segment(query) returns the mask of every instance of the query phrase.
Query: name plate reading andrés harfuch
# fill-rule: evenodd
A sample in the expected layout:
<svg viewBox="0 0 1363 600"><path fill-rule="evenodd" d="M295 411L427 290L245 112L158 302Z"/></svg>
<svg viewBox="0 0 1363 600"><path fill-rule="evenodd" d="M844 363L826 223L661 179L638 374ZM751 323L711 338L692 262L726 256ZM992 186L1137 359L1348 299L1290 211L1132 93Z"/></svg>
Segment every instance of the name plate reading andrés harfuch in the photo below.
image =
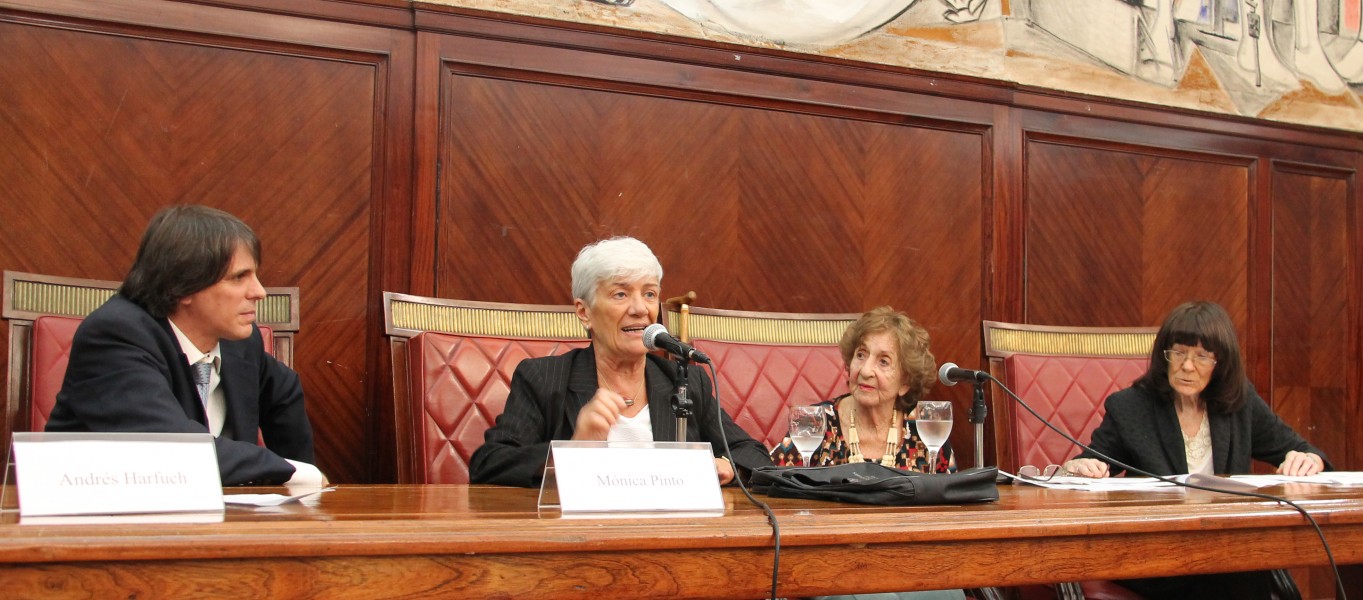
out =
<svg viewBox="0 0 1363 600"><path fill-rule="evenodd" d="M145 513L223 512L222 488L212 434L126 433L15 433L13 446L21 518L86 515L121 515Z"/></svg>
<svg viewBox="0 0 1363 600"><path fill-rule="evenodd" d="M646 442L588 442L554 441L551 445L552 462L554 466L560 507L564 515L591 513L678 513L723 515L724 505L710 443Z"/></svg>

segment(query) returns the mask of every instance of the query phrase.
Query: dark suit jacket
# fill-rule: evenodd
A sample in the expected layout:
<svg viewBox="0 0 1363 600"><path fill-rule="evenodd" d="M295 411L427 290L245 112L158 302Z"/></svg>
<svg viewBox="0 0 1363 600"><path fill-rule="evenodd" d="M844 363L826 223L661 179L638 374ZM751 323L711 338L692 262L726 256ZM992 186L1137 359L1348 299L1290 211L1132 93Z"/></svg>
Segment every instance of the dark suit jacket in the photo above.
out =
<svg viewBox="0 0 1363 600"><path fill-rule="evenodd" d="M1092 436L1091 448L1116 460L1157 475L1164 476L1189 473L1184 444L1173 400L1161 398L1141 388L1131 387L1112 394L1105 400L1105 417ZM1248 474L1252 457L1278 467L1288 451L1310 452L1321 456L1329 470L1330 463L1323 453L1300 437L1271 410L1250 384L1246 382L1246 403L1233 414L1209 414L1208 420L1212 441L1213 469L1216 474ZM1102 459L1086 450L1076 457ZM1113 476L1123 471L1110 465Z"/></svg>
<svg viewBox="0 0 1363 600"><path fill-rule="evenodd" d="M195 385L192 370L167 319L157 319L122 295L116 295L81 322L73 341L69 364L46 430L57 432L141 432L208 433L206 416ZM314 464L312 431L304 407L303 392L297 375L264 351L259 331L254 329L251 338L239 341L221 340L220 385L227 402L226 423L215 443L222 481L226 485L253 483L272 484L287 481L296 470L284 458ZM257 429L265 440L266 447L257 446Z"/></svg>
<svg viewBox="0 0 1363 600"><path fill-rule="evenodd" d="M539 486L545 464L550 441L571 439L580 409L588 403L598 388L593 348L571 350L563 355L523 360L515 371L505 409L485 435L485 443L470 458L470 478L472 482L531 487ZM655 441L675 441L677 429L670 402L677 373L675 363L648 354L645 375L653 435ZM711 442L716 457L723 455L724 446L716 419L717 406L708 377L699 367L689 369L688 376L694 408L687 429L687 440ZM765 448L734 423L728 415L718 410L738 473L771 464Z"/></svg>

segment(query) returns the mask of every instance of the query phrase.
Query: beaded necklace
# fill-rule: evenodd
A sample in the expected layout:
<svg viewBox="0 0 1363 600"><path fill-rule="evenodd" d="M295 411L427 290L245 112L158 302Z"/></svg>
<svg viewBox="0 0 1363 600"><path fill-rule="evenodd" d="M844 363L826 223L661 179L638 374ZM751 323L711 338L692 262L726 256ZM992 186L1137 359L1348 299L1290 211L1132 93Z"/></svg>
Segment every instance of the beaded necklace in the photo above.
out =
<svg viewBox="0 0 1363 600"><path fill-rule="evenodd" d="M849 450L848 463L866 461L860 450L859 437L856 422L856 406L855 401L840 403L847 407L843 410L842 420L846 423L844 435ZM888 432L885 450L879 462L882 466L895 467L895 460L901 437L899 432L903 419L899 410L895 409L892 415L891 427Z"/></svg>

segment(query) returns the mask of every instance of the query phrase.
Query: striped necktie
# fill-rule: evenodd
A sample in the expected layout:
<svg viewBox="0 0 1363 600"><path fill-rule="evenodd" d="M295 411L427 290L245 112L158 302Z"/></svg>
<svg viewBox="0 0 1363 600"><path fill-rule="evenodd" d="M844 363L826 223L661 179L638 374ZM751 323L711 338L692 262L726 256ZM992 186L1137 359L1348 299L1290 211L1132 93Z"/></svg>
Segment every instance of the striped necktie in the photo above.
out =
<svg viewBox="0 0 1363 600"><path fill-rule="evenodd" d="M212 364L211 358L193 365L194 369L194 377L200 399L203 404L207 407L207 400L210 385L212 368Z"/></svg>

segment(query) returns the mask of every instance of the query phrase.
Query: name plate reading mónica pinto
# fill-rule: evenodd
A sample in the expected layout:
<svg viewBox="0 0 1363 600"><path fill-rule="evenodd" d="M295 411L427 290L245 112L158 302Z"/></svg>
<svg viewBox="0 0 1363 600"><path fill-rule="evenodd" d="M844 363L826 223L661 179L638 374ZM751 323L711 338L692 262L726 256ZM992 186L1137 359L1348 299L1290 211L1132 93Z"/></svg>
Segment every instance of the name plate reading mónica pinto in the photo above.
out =
<svg viewBox="0 0 1363 600"><path fill-rule="evenodd" d="M221 483L212 434L130 433L14 433L13 447L21 524L27 517L53 517L163 513L221 513L224 509Z"/></svg>
<svg viewBox="0 0 1363 600"><path fill-rule="evenodd" d="M589 442L555 441L551 443L550 459L556 480L559 505L564 516L606 516L612 513L633 515L648 514L663 516L680 513L687 516L704 515L721 516L725 511L710 443L688 442Z"/></svg>

